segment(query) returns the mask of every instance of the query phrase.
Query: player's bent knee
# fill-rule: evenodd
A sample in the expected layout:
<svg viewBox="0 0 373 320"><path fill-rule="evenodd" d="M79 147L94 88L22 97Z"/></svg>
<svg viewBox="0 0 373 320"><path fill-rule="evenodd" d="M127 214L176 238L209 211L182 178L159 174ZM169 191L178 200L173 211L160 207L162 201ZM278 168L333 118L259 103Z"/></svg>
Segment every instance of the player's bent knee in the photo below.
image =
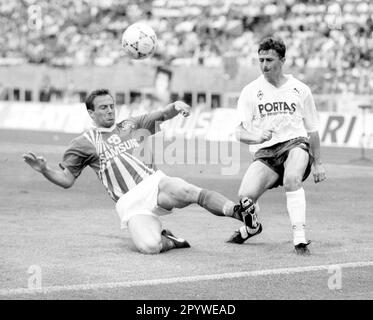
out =
<svg viewBox="0 0 373 320"><path fill-rule="evenodd" d="M145 254L156 254L160 253L161 249L161 243L141 243L140 245L136 245L137 249L142 253Z"/></svg>
<svg viewBox="0 0 373 320"><path fill-rule="evenodd" d="M128 223L128 227L132 240L136 247L139 251L145 254L155 254L160 253L162 247L161 240L161 226L160 222L157 218L150 215L143 214L139 214L133 216Z"/></svg>
<svg viewBox="0 0 373 320"><path fill-rule="evenodd" d="M189 184L186 183L181 189L180 192L180 198L186 202L196 202L198 199L199 194L201 189L198 188L193 185Z"/></svg>
<svg viewBox="0 0 373 320"><path fill-rule="evenodd" d="M283 183L285 190L290 191L294 191L302 187L302 177L296 174L289 174L285 176L284 175L284 179Z"/></svg>
<svg viewBox="0 0 373 320"><path fill-rule="evenodd" d="M140 238L134 238L132 239L136 247L141 253L146 254L156 254L160 253L162 247L161 240L161 235L157 236L145 235L145 234Z"/></svg>

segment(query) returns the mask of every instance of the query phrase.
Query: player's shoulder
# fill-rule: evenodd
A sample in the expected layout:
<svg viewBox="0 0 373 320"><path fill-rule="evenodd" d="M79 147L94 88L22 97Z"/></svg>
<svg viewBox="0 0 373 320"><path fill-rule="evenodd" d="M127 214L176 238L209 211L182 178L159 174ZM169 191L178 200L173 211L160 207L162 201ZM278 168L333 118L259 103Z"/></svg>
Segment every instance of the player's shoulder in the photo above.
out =
<svg viewBox="0 0 373 320"><path fill-rule="evenodd" d="M83 143L87 141L87 135L89 135L91 131L91 129L87 129L89 130L85 130L84 132L77 136L72 139L71 142L76 143Z"/></svg>
<svg viewBox="0 0 373 320"><path fill-rule="evenodd" d="M263 77L262 75L248 83L244 88L243 86L242 92L250 92L257 89L262 85Z"/></svg>
<svg viewBox="0 0 373 320"><path fill-rule="evenodd" d="M295 89L295 90L299 91L300 94L307 95L311 93L311 90L309 86L304 82L297 78L293 76L291 76L290 81L291 79L291 84Z"/></svg>
<svg viewBox="0 0 373 320"><path fill-rule="evenodd" d="M122 130L133 129L134 129L137 127L140 117L141 116L131 116L131 117L124 119L117 123L117 127Z"/></svg>
<svg viewBox="0 0 373 320"><path fill-rule="evenodd" d="M70 145L70 146L74 146L76 148L80 147L85 148L89 147L92 145L94 145L95 138L97 134L96 130L93 128L85 130L83 133L82 133L76 137L71 140Z"/></svg>
<svg viewBox="0 0 373 320"><path fill-rule="evenodd" d="M118 128L121 130L137 130L145 127L148 122L152 120L151 115L152 114L148 114L144 113L146 114L141 114L134 116L132 116L118 123Z"/></svg>

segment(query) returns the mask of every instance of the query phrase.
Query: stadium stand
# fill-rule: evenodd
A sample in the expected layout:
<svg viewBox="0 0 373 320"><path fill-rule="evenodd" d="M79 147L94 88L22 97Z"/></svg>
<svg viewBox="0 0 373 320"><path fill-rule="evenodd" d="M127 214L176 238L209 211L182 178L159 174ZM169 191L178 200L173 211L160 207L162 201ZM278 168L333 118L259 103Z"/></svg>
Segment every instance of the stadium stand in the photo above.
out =
<svg viewBox="0 0 373 320"><path fill-rule="evenodd" d="M46 0L31 0L13 1L1 0L0 5L0 26L3 35L0 39L0 65L16 65L28 63L64 67L93 65L98 66L111 66L122 62L137 63L127 59L120 47L120 35L127 26L136 21L146 20L155 30L160 41L157 52L153 59L148 59L140 63L155 65L160 62L174 66L202 65L208 67L215 67L224 65L253 66L256 58L256 42L267 34L275 34L284 38L288 48L287 59L289 67L302 73L315 93L340 93L373 94L373 79L369 76L373 70L373 2L366 0L311 0L305 1L285 0L250 0L250 6L246 0L180 0L128 1L118 0L92 1L82 0L50 2Z"/></svg>

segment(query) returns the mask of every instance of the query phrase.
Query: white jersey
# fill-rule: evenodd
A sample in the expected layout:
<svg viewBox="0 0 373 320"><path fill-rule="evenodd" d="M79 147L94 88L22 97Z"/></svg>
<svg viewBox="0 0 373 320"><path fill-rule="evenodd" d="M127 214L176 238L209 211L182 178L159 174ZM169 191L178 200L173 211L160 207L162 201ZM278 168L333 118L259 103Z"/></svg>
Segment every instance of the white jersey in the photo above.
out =
<svg viewBox="0 0 373 320"><path fill-rule="evenodd" d="M238 101L237 108L239 119L245 129L249 131L260 131L266 129L274 129L272 139L261 144L256 145L257 149L266 147L298 137L307 137L307 132L313 132L318 131L318 117L314 101L309 87L301 81L296 79L291 75L284 75L288 79L281 87L277 88L270 83L262 75L250 83L242 90Z"/></svg>

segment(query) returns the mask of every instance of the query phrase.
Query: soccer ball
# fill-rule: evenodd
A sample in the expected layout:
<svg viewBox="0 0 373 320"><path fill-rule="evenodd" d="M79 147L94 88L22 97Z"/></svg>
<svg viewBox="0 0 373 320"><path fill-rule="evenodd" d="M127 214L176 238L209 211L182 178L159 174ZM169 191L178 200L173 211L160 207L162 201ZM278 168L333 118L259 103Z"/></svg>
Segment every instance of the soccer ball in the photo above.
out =
<svg viewBox="0 0 373 320"><path fill-rule="evenodd" d="M155 33L153 29L149 26L143 23L134 23L127 28L123 33L121 43L127 55L134 59L144 59L154 54L157 46L157 38Z"/></svg>

